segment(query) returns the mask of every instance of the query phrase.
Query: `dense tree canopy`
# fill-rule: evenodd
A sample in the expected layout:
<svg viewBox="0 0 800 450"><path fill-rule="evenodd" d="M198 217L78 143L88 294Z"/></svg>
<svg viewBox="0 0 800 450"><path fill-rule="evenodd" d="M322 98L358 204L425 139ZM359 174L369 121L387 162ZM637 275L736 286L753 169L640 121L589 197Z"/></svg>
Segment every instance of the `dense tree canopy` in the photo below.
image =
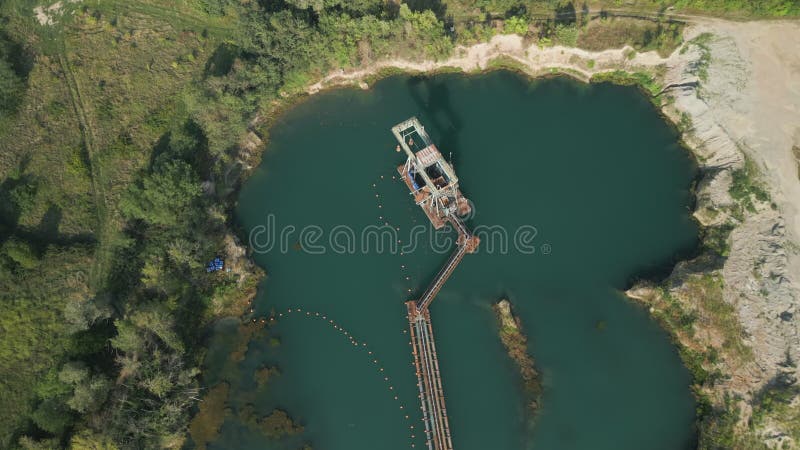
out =
<svg viewBox="0 0 800 450"><path fill-rule="evenodd" d="M121 205L122 211L131 218L141 220L151 225L166 226L174 226L185 220L192 220L192 214L196 212L195 207L201 193L201 189L196 175L191 167L183 161L168 161L160 164L142 180L141 186L137 186L131 189L130 194Z"/></svg>

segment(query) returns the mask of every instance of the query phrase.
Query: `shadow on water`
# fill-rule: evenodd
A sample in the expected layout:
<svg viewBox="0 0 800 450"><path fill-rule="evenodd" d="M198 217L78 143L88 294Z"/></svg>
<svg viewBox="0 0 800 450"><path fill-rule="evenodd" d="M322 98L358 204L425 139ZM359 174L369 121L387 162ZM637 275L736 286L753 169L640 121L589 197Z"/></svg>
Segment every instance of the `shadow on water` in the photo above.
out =
<svg viewBox="0 0 800 450"><path fill-rule="evenodd" d="M621 288L627 290L638 282L644 280L656 283L660 283L669 277L677 264L682 261L690 260L700 255L702 249L695 243L678 250L670 257L666 259L652 263L640 265L632 271L633 275L629 277Z"/></svg>
<svg viewBox="0 0 800 450"><path fill-rule="evenodd" d="M463 123L457 110L453 106L450 96L450 91L447 85L448 81L447 77L440 77L435 79L426 77L412 77L407 80L409 96L422 114L420 118L425 125L426 129L433 140L440 149L447 149L458 152L459 146L458 138L463 127ZM444 154L446 158L450 159L450 154Z"/></svg>

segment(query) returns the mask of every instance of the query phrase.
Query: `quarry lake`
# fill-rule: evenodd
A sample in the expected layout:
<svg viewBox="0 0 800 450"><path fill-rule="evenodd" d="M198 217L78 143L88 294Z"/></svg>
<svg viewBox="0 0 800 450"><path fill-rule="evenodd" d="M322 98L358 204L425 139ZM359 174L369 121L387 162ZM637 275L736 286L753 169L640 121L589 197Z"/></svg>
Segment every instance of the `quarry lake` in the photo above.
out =
<svg viewBox="0 0 800 450"><path fill-rule="evenodd" d="M688 373L668 337L641 307L621 294L635 279L664 276L676 261L692 253L697 244L697 229L691 218L694 165L673 131L637 89L604 84L587 85L564 79L529 80L511 72L500 71L476 76L449 74L426 77L393 76L378 82L368 90L340 89L318 94L287 111L272 127L262 162L242 188L236 214L244 237L253 238L255 261L268 272L254 303L254 318L275 314L278 320L253 338L240 362L229 364L240 330L238 319L219 322L211 336L204 377L207 387L225 379L230 385L229 411L218 439L207 446L216 449L297 449L306 443L319 450L423 449L425 442L404 302L421 295L455 244L418 226L430 225L395 169L405 161L389 128L415 115L459 176L461 190L474 204L468 226L486 231L478 253L467 255L430 307L455 450L683 450L693 445L695 412ZM502 347L491 304L508 297L519 316L545 387L539 413L533 424L526 416L519 374ZM301 434L274 442L242 422L242 411L247 407L262 417L278 407L305 427ZM363 231L378 228L396 233L382 248L362 242ZM278 367L280 372L260 388L253 375L262 367Z"/></svg>

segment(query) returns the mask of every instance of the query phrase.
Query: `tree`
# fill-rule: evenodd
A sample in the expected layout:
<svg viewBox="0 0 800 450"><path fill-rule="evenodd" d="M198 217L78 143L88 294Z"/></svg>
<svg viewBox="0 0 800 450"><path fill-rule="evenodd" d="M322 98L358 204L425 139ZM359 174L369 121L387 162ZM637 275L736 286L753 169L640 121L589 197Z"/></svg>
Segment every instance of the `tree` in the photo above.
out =
<svg viewBox="0 0 800 450"><path fill-rule="evenodd" d="M202 269L202 263L198 260L200 245L198 242L193 242L179 238L169 244L167 248L167 254L172 264L177 267L182 268L184 267L190 270Z"/></svg>
<svg viewBox="0 0 800 450"><path fill-rule="evenodd" d="M64 365L59 373L59 379L62 383L74 385L82 382L89 377L89 370L85 363L78 361L72 361L64 364Z"/></svg>
<svg viewBox="0 0 800 450"><path fill-rule="evenodd" d="M117 335L110 340L113 347L118 350L130 355L134 355L144 350L146 342L136 325L132 324L130 320L124 319L119 319L115 321L115 327L117 331Z"/></svg>
<svg viewBox="0 0 800 450"><path fill-rule="evenodd" d="M10 63L0 54L0 118L15 111L23 95L25 86L23 82L16 73Z"/></svg>
<svg viewBox="0 0 800 450"><path fill-rule="evenodd" d="M164 226L175 226L190 219L197 206L197 202L201 194L201 186L193 169L187 162L180 161L168 161L158 165L153 172L144 178L141 185L133 187L128 194L121 202L120 206L124 214L133 219L138 219L153 225Z"/></svg>
<svg viewBox="0 0 800 450"><path fill-rule="evenodd" d="M528 24L525 18L520 16L512 16L505 20L504 27L504 32L511 34L518 34L523 36L527 33L528 29Z"/></svg>
<svg viewBox="0 0 800 450"><path fill-rule="evenodd" d="M31 210L34 206L38 189L37 179L33 176L29 174L12 174L0 184L0 223L4 222L11 227L15 227L19 218Z"/></svg>
<svg viewBox="0 0 800 450"><path fill-rule="evenodd" d="M23 269L32 269L38 266L40 262L30 245L26 242L14 237L13 237L4 243L2 250L3 253Z"/></svg>
<svg viewBox="0 0 800 450"><path fill-rule="evenodd" d="M324 0L285 0L287 4L299 9L306 9L310 8L315 11L318 12L322 11L328 1Z"/></svg>
<svg viewBox="0 0 800 450"><path fill-rule="evenodd" d="M96 434L89 430L83 430L72 437L69 446L69 450L118 450L117 445L108 437L100 434Z"/></svg>
<svg viewBox="0 0 800 450"><path fill-rule="evenodd" d="M99 320L109 318L112 312L107 300L103 298L98 297L91 299L78 299L67 302L63 310L64 318L72 327L73 332L81 331L89 329L93 324Z"/></svg>
<svg viewBox="0 0 800 450"><path fill-rule="evenodd" d="M286 3L298 9L311 9L317 13L319 13L326 9L337 7L341 8L358 15L362 15L372 13L376 13L380 11L383 5L382 0L286 0Z"/></svg>
<svg viewBox="0 0 800 450"><path fill-rule="evenodd" d="M66 402L67 406L80 413L96 411L105 400L111 387L111 383L106 377L101 374L90 376L90 371L84 363L79 361L75 361L66 363L59 374L59 379L62 383L73 385L73 390L72 395Z"/></svg>
<svg viewBox="0 0 800 450"><path fill-rule="evenodd" d="M111 387L111 383L104 375L96 375L81 383L76 385L72 396L67 402L68 406L79 413L83 413L96 411L105 400Z"/></svg>
<svg viewBox="0 0 800 450"><path fill-rule="evenodd" d="M32 415L33 422L41 429L54 435L60 435L72 423L73 418L63 401L59 398L49 398L40 403Z"/></svg>
<svg viewBox="0 0 800 450"><path fill-rule="evenodd" d="M452 43L446 35L444 29L444 25L438 20L433 12L429 10L418 12L412 11L404 2L399 9L399 17L406 25L406 34L408 38L419 45L429 57L439 58L449 54L452 49Z"/></svg>
<svg viewBox="0 0 800 450"><path fill-rule="evenodd" d="M59 447L58 439L35 439L28 436L23 436L18 440L19 447L25 450L51 450Z"/></svg>
<svg viewBox="0 0 800 450"><path fill-rule="evenodd" d="M169 311L164 305L156 303L150 303L141 307L131 315L130 319L132 323L141 328L146 329L157 336L171 349L179 353L183 353L185 349L182 341L174 330L174 319Z"/></svg>

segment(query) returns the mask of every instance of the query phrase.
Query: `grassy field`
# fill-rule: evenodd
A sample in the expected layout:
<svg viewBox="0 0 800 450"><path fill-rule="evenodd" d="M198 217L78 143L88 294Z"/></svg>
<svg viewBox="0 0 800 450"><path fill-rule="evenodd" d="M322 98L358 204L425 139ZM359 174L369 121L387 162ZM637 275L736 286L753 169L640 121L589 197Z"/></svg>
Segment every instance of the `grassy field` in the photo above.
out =
<svg viewBox="0 0 800 450"><path fill-rule="evenodd" d="M598 18L589 22L580 34L576 43L578 47L595 51L610 48L617 48L624 44L629 45L638 51L646 51L655 50L662 56L667 56L680 46L682 42L681 33L683 26L677 23L666 23L662 22L627 18Z"/></svg>

